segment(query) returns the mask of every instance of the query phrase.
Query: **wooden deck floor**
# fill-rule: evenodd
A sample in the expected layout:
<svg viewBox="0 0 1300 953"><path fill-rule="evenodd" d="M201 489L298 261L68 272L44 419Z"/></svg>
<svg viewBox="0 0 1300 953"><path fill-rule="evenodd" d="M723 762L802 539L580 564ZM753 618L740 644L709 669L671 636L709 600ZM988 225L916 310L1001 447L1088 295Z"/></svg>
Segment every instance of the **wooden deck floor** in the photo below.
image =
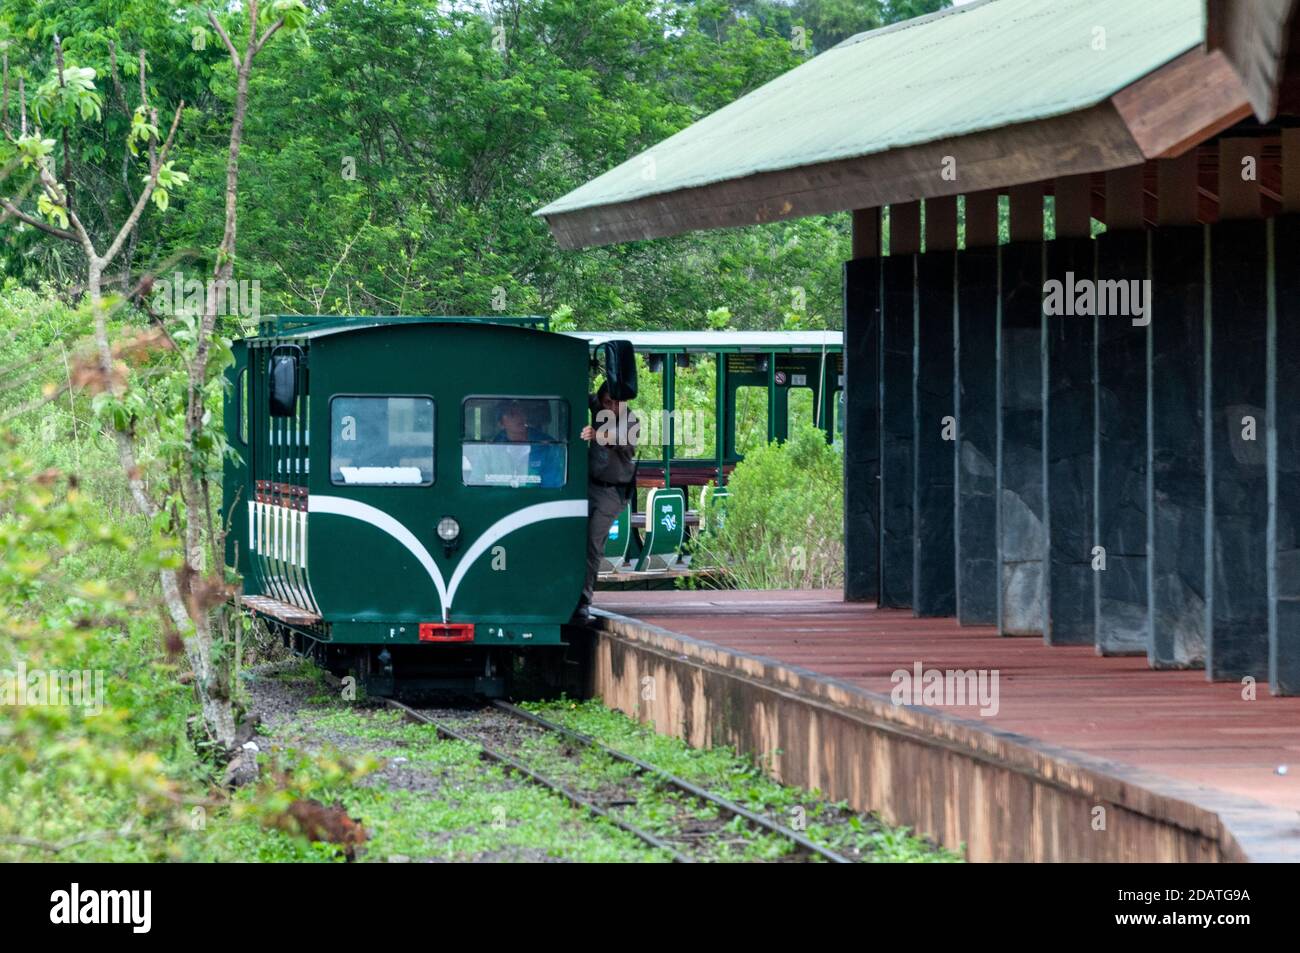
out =
<svg viewBox="0 0 1300 953"><path fill-rule="evenodd" d="M910 612L842 602L838 592L653 591L597 593L596 606L682 634L798 666L887 695L892 689L891 673L920 661L925 669L996 669L999 673L999 712L984 719L974 705L941 710L1062 747L1209 788L1300 811L1300 697L1277 698L1261 682L1254 701L1243 700L1240 683L1207 683L1203 671L1153 671L1142 657L1098 657L1090 647L1047 647L1039 638L1003 638L992 627L962 627L952 619L914 619Z"/></svg>

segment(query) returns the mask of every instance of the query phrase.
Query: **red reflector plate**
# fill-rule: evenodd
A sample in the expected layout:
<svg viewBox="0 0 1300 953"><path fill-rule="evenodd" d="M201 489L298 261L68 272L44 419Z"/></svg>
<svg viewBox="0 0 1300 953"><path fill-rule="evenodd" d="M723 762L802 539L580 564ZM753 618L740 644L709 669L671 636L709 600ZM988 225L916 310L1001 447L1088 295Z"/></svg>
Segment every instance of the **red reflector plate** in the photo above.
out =
<svg viewBox="0 0 1300 953"><path fill-rule="evenodd" d="M474 638L474 625L470 623L420 623L419 628L419 640L433 642L472 642Z"/></svg>

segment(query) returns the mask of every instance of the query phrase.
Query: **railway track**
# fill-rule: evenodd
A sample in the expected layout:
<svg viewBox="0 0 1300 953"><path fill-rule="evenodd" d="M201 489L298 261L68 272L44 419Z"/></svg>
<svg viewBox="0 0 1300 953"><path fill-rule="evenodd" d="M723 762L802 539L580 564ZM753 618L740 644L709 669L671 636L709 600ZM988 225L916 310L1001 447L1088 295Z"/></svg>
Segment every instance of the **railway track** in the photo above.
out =
<svg viewBox="0 0 1300 953"><path fill-rule="evenodd" d="M854 863L852 859L813 842L803 834L640 759L617 750L589 736L550 721L504 701L497 701L485 712L452 713L417 709L389 697L382 701L412 721L430 726L441 737L473 744L481 750L481 756L532 782L555 792L575 806L640 839L678 863L696 862L728 846L727 836L740 825L755 833L784 840L793 848L780 859L787 861ZM516 751L503 750L498 738L521 749L529 739L547 735L563 741L556 746L558 758L576 771L586 756L604 757L626 769L619 781L594 792L578 791L574 785L523 762ZM666 801L675 808L672 818L660 819L658 834L622 816L648 796L669 791L674 795ZM500 716L496 721L484 721L483 714Z"/></svg>

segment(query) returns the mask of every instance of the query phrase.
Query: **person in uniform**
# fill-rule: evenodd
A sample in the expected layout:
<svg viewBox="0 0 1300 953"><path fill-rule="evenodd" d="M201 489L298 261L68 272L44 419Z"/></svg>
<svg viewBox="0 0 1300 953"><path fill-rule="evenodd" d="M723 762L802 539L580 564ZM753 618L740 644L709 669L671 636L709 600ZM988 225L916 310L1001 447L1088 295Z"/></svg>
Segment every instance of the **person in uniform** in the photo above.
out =
<svg viewBox="0 0 1300 953"><path fill-rule="evenodd" d="M582 429L580 437L589 443L588 491L589 517L587 548L586 582L574 618L574 622L586 622L590 617L589 609L600 564L611 525L635 492L635 445L637 432L636 419L627 409L627 403L611 399L607 385L602 383L596 394L588 397L593 422Z"/></svg>

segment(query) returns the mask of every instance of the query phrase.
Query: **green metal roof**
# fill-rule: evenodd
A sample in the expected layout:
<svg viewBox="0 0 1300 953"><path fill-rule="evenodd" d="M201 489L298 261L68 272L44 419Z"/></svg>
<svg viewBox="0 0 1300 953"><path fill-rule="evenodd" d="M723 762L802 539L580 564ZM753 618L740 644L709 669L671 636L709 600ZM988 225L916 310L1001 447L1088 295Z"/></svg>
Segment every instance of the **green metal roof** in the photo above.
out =
<svg viewBox="0 0 1300 953"><path fill-rule="evenodd" d="M703 353L768 352L799 353L830 349L841 351L843 344L843 332L826 330L799 331L573 331L561 333L582 339L594 346L613 340L629 340L635 350L645 352L687 352Z"/></svg>
<svg viewBox="0 0 1300 953"><path fill-rule="evenodd" d="M850 38L541 209L536 215L548 216L829 161L854 158L1064 114L1091 107L1204 41L1204 0L984 0Z"/></svg>
<svg viewBox="0 0 1300 953"><path fill-rule="evenodd" d="M398 315L269 315L261 318L256 336L260 338L314 338L383 326L418 324L450 324L483 323L549 330L549 317L542 315L509 316L505 315L462 316Z"/></svg>

